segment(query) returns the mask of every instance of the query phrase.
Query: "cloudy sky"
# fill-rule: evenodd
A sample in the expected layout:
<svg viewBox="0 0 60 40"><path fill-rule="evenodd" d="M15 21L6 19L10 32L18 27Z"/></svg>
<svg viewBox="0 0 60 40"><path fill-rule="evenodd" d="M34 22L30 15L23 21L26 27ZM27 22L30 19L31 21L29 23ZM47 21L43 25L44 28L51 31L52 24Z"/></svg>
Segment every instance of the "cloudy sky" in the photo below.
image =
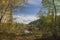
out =
<svg viewBox="0 0 60 40"><path fill-rule="evenodd" d="M23 8L22 9L18 9L18 8L14 10L14 18L16 18L15 22L16 21L20 23L27 23L27 24L32 21L39 19L38 18L36 15L39 11L41 7L41 0L28 0L28 4L23 4ZM17 12L17 10L18 10L18 11Z"/></svg>

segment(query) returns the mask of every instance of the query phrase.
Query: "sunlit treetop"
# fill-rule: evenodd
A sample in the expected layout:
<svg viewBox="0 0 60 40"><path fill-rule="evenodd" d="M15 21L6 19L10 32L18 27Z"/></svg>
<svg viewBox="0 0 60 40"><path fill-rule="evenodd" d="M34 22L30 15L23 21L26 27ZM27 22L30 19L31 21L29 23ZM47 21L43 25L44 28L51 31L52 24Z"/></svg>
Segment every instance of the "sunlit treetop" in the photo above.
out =
<svg viewBox="0 0 60 40"><path fill-rule="evenodd" d="M0 0L0 9L2 9L3 7L3 9L7 8L11 8L11 9L22 5L19 5L27 0Z"/></svg>

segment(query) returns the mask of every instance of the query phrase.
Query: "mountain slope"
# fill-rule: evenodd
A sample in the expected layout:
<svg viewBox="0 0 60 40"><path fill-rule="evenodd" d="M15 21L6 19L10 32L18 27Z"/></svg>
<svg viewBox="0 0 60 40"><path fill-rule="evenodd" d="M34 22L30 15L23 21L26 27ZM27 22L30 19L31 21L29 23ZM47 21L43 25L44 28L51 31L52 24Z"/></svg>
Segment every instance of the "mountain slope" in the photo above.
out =
<svg viewBox="0 0 60 40"><path fill-rule="evenodd" d="M39 19L34 21L33 21L29 23L29 25L33 24L34 25L41 22L41 20Z"/></svg>

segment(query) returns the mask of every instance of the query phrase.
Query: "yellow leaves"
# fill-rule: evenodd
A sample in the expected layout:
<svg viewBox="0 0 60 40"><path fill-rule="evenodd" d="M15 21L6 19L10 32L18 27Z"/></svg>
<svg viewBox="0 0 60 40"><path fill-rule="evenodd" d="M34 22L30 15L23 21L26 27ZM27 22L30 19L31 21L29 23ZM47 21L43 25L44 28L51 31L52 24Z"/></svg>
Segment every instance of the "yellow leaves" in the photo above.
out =
<svg viewBox="0 0 60 40"><path fill-rule="evenodd" d="M16 29L13 27L11 27L10 31L14 31Z"/></svg>
<svg viewBox="0 0 60 40"><path fill-rule="evenodd" d="M2 0L1 2L1 6L3 7L4 10L6 8L9 2L5 0Z"/></svg>
<svg viewBox="0 0 60 40"><path fill-rule="evenodd" d="M7 2L3 1L1 2L4 4Z"/></svg>
<svg viewBox="0 0 60 40"><path fill-rule="evenodd" d="M47 24L52 22L52 16L50 15L48 16L41 16L41 18L46 24L47 22Z"/></svg>
<svg viewBox="0 0 60 40"><path fill-rule="evenodd" d="M46 20L47 23L51 23L52 21L51 22L51 17L47 17Z"/></svg>
<svg viewBox="0 0 60 40"><path fill-rule="evenodd" d="M22 3L26 1L24 0L1 0L0 5L0 13L3 14L5 15L3 15L2 14L3 18L4 18L4 16L6 16L6 18L4 19L3 19L4 20L6 19L7 21L12 20L11 17L12 19L12 14L13 10L17 7L22 8L21 2ZM2 17L1 19L0 22L2 19Z"/></svg>
<svg viewBox="0 0 60 40"><path fill-rule="evenodd" d="M50 19L45 22L50 23L51 23L51 20Z"/></svg>
<svg viewBox="0 0 60 40"><path fill-rule="evenodd" d="M19 24L13 23L1 23L0 26L0 31L4 31L4 32L17 34L17 35L22 34L22 33L24 30L24 28L28 27L27 26L23 24ZM26 27L23 27L23 25L26 26Z"/></svg>

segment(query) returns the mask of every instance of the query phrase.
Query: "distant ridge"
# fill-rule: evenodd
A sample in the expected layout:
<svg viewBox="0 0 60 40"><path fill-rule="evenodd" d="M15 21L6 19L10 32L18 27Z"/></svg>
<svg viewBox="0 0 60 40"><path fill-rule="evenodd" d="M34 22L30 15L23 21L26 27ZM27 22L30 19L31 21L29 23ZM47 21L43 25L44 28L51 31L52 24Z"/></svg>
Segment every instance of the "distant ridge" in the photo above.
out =
<svg viewBox="0 0 60 40"><path fill-rule="evenodd" d="M28 24L31 25L33 24L34 25L41 22L41 20L39 19L34 21L33 21Z"/></svg>

